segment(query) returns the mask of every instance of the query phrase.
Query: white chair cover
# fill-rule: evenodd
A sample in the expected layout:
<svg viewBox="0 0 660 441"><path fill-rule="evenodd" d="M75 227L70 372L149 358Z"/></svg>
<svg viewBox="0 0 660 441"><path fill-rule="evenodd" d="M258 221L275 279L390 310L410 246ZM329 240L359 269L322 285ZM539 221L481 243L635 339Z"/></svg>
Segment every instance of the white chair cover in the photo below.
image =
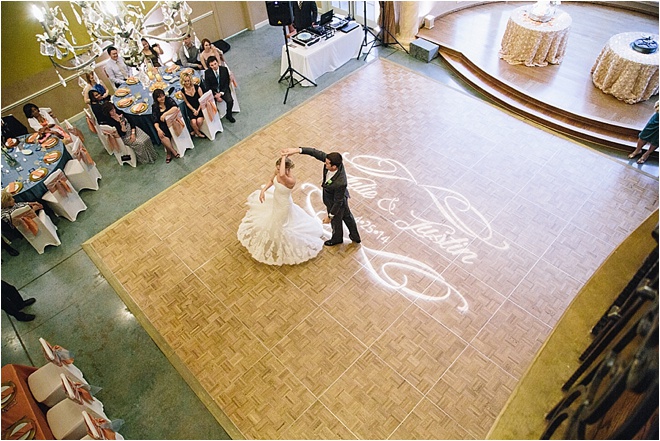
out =
<svg viewBox="0 0 660 441"><path fill-rule="evenodd" d="M230 83L230 89L232 97L234 101L232 111L234 113L240 113L240 107L237 98L236 90L233 84L234 83ZM227 112L227 106L225 101L217 103L217 107L220 114L220 118L225 117Z"/></svg>
<svg viewBox="0 0 660 441"><path fill-rule="evenodd" d="M98 182L102 177L97 168L95 163L80 141L75 139L73 143L72 154L73 159L67 162L64 168L64 172L73 186L78 191L85 189L98 190L99 187Z"/></svg>
<svg viewBox="0 0 660 441"><path fill-rule="evenodd" d="M220 115L217 106L213 97L212 91L208 91L200 97L200 104L203 113L204 119L201 130L207 138L213 141L217 132L223 132L223 127L220 119ZM214 111L209 112L209 109L205 103L209 100L216 109L215 113ZM214 116L210 116L212 112Z"/></svg>
<svg viewBox="0 0 660 441"><path fill-rule="evenodd" d="M58 216L63 217L72 222L76 220L78 213L87 209L86 205L77 192L62 170L55 170L44 182L47 187L57 181L62 183L71 191L66 191L62 192L58 190L52 191L48 190L41 198L48 204Z"/></svg>
<svg viewBox="0 0 660 441"><path fill-rule="evenodd" d="M49 216L41 209L33 220L36 224L38 228L38 232L35 236L29 232L25 233L19 229L21 233L25 238L35 249L39 254L43 254L45 247L49 245L57 246L62 245L56 232L57 228L52 222ZM12 213L12 217L18 216L32 210L30 206L26 206L16 210Z"/></svg>
<svg viewBox="0 0 660 441"><path fill-rule="evenodd" d="M104 412L103 405L100 401L92 397L92 403L83 402L83 404L78 403L70 386L66 374L60 374L61 380L67 394L67 399L63 400L50 409L46 414L46 419L55 439L59 440L66 439L82 439L87 433L87 427L81 411L85 411L95 418L101 418L108 419Z"/></svg>
<svg viewBox="0 0 660 441"><path fill-rule="evenodd" d="M114 154L108 142L106 137L102 135L101 129L95 116L93 112L87 107L83 109L86 115L92 122L96 129L97 135L102 144L107 152L111 155Z"/></svg>
<svg viewBox="0 0 660 441"><path fill-rule="evenodd" d="M172 143L175 149L181 157L183 157L187 149L193 149L194 147L190 134L184 122L179 135L177 136L175 129L174 124L179 124L175 121L180 118L180 121L183 122L183 118L179 109L177 116L167 118L167 124L172 136Z"/></svg>
<svg viewBox="0 0 660 441"><path fill-rule="evenodd" d="M100 127L100 137L104 137L108 143L117 160L120 165L127 163L133 167L137 167L137 159L134 150L130 147L125 145L121 137L119 137L116 128L102 124ZM114 138L114 142L118 145L118 149L112 148L112 138ZM123 156L126 159L122 159Z"/></svg>

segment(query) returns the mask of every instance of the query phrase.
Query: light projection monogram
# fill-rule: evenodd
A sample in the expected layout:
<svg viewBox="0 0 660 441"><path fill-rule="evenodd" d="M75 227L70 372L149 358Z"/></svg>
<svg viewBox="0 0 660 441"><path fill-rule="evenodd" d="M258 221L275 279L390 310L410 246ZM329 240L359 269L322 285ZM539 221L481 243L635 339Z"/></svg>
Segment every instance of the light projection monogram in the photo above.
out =
<svg viewBox="0 0 660 441"><path fill-rule="evenodd" d="M469 306L463 295L430 265L410 257L365 246L365 235L385 245L392 239L387 232L393 226L400 231L406 231L450 259L458 257L464 264L473 264L479 256L469 245L476 240L496 249L505 250L510 247L506 241L496 239L488 221L462 194L447 188L419 183L412 173L397 160L369 155L351 157L348 152L343 155L351 195L374 201L370 207L380 214L379 218L391 223L387 228L377 225L377 221L364 214L355 217L364 240L360 251L365 266L376 280L387 287L424 300L443 301L455 296L458 312L468 312ZM301 187L306 195L306 208L308 212L321 218L325 216L325 209L315 210L322 196L321 189L315 185L306 182ZM412 286L411 280L416 280L416 286L433 286L432 290L420 292ZM387 180L396 182L397 194L391 194L393 185L382 185ZM417 206L424 206L420 214L410 203L415 201ZM429 201L426 205L418 201Z"/></svg>

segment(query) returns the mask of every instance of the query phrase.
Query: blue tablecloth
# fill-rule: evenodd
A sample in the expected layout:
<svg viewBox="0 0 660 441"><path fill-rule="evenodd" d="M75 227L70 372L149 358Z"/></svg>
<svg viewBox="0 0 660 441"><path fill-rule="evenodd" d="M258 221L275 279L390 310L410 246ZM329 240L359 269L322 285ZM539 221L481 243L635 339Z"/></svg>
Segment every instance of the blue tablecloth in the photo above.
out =
<svg viewBox="0 0 660 441"><path fill-rule="evenodd" d="M116 106L118 101L124 98L130 97L134 97L134 102L130 107L120 108L135 125L139 127L149 135L153 143L157 145L161 144L153 123L152 116L153 92L149 90L150 85L145 86L139 82L137 84L131 85L124 83L119 87L130 89L130 94L120 97L112 95L111 100ZM175 93L181 90L180 77L181 69L173 73L166 73L164 66L158 69L164 79L162 80L168 85L163 91L176 101L181 111L189 130L191 130L190 122L187 116L185 101L176 98ZM147 110L138 114L132 112L131 107L140 102L146 102L148 106ZM203 71L193 71L193 76L200 79L200 83L203 79ZM172 77L169 81L165 80L168 75ZM173 91L169 94L170 89Z"/></svg>
<svg viewBox="0 0 660 441"><path fill-rule="evenodd" d="M14 167L8 165L4 156L1 154L2 174L1 180L2 188L6 188L11 182L17 181L23 184L22 190L13 196L15 200L24 202L37 201L46 193L47 189L44 182L49 174L55 170L62 169L71 158L71 156L60 139L57 145L49 149L42 148L39 143L31 144L25 142L27 135L15 138L19 140L19 144L8 152L17 161L17 165ZM29 179L30 172L41 167L48 169L48 174L38 181L34 182ZM56 151L60 152L61 156L58 161L48 164L43 161L44 156L49 153ZM26 149L30 150L32 154L24 154L22 151Z"/></svg>

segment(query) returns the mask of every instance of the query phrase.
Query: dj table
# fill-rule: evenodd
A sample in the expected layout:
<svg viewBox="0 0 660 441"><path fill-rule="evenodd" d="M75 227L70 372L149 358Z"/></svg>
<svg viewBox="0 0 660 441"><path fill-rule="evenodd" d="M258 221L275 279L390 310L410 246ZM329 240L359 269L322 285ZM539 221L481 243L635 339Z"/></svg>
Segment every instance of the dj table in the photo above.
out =
<svg viewBox="0 0 660 441"><path fill-rule="evenodd" d="M352 58L356 58L359 52L364 34L360 25L358 27L347 33L337 30L332 37L326 40L322 39L313 45L305 46L292 42L288 42L291 61L291 67L313 82L324 73L336 70ZM281 76L285 73L288 67L285 47L283 44L281 60ZM300 84L304 86L313 86L310 82L303 80ZM294 75L294 80L302 80L298 75Z"/></svg>

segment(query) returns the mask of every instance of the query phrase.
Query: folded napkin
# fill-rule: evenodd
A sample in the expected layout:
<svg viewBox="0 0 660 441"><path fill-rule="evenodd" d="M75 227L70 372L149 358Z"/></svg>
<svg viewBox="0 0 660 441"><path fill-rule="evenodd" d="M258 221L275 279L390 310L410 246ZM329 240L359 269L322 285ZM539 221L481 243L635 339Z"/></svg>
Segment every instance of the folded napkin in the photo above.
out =
<svg viewBox="0 0 660 441"><path fill-rule="evenodd" d="M177 138L181 134L183 130L186 126L179 108L175 112L171 114L166 117L166 121L167 125L171 127Z"/></svg>
<svg viewBox="0 0 660 441"><path fill-rule="evenodd" d="M61 196L65 197L73 191L69 185L68 180L64 173L60 170L56 170L51 176L51 181L46 184L47 189L52 193L58 192Z"/></svg>
<svg viewBox="0 0 660 441"><path fill-rule="evenodd" d="M94 439L107 440L116 440L116 433L123 424L123 420L117 420L109 421L103 418L98 418L90 417L93 426L97 433L95 435L92 431L90 427L87 427L87 432L90 437Z"/></svg>
<svg viewBox="0 0 660 441"><path fill-rule="evenodd" d="M90 390L91 386L81 383L74 381L65 375L61 375L62 386L66 392L67 388L65 383L65 381L73 392L73 397L69 396L72 400L82 405L86 403L91 404L94 402L94 398Z"/></svg>
<svg viewBox="0 0 660 441"><path fill-rule="evenodd" d="M52 360L44 348L42 347L43 352L46 359L51 362L58 366L68 365L73 363L74 359L72 353L66 349L58 345L51 345L48 341L43 340L43 342L50 350L53 354L54 358Z"/></svg>
<svg viewBox="0 0 660 441"><path fill-rule="evenodd" d="M204 94L199 100L200 106L204 107L207 111L210 119L214 119L217 112L217 108L213 94Z"/></svg>

